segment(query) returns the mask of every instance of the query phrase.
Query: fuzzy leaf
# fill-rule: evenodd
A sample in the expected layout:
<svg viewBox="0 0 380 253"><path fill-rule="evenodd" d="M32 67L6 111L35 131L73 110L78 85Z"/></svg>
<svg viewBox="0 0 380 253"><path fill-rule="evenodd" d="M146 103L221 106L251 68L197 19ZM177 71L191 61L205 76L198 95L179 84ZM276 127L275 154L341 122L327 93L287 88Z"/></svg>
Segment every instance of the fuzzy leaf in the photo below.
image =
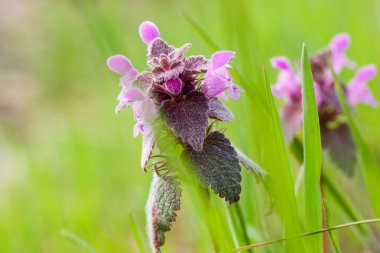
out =
<svg viewBox="0 0 380 253"><path fill-rule="evenodd" d="M209 109L209 99L201 92L197 91L193 91L183 100L178 102L170 100L166 101L162 106L161 111L176 135L181 138L184 143L190 145L193 149L197 151L201 151L203 147L203 142L206 136L206 129L208 125L208 117L207 113Z"/></svg>
<svg viewBox="0 0 380 253"><path fill-rule="evenodd" d="M149 58L158 57L162 54L165 55L169 55L172 51L173 53L174 49L173 47L168 45L165 41L160 38L156 38L149 47L148 52L148 56Z"/></svg>
<svg viewBox="0 0 380 253"><path fill-rule="evenodd" d="M330 129L326 127L321 128L322 147L329 151L329 154L333 162L349 176L353 176L354 170L357 160L356 150L355 143L351 134L351 132L347 125L348 124L341 124L340 126L334 129Z"/></svg>
<svg viewBox="0 0 380 253"><path fill-rule="evenodd" d="M185 53L191 45L192 44L188 43L186 44L170 53L169 56L172 59L179 59L183 58Z"/></svg>
<svg viewBox="0 0 380 253"><path fill-rule="evenodd" d="M156 253L161 252L160 248L165 242L165 237L164 232L170 231L172 223L176 220L176 213L180 208L181 189L178 180L171 176L159 176L154 174L148 201L146 208L147 218L147 230L149 234L150 242L152 248Z"/></svg>
<svg viewBox="0 0 380 253"><path fill-rule="evenodd" d="M231 121L233 118L233 116L230 110L221 102L216 98L214 98L210 100L209 105L209 112L208 114L210 118L216 119L222 121Z"/></svg>
<svg viewBox="0 0 380 253"><path fill-rule="evenodd" d="M188 145L183 154L184 158L189 162L194 171L195 176L202 187L206 188L210 185L213 192L223 198L230 203L236 202L240 199L241 186L240 184L242 179L240 174L241 170L235 149L232 146L230 142L222 132L214 131L207 136L204 142L203 150L198 152L189 146Z"/></svg>
<svg viewBox="0 0 380 253"><path fill-rule="evenodd" d="M205 73L210 66L210 62L203 56L191 56L185 60L185 70L195 74L200 73Z"/></svg>
<svg viewBox="0 0 380 253"><path fill-rule="evenodd" d="M176 62L166 69L159 68L155 68L153 71L155 77L155 81L157 82L161 82L176 78L183 72L184 68L184 63L180 62Z"/></svg>
<svg viewBox="0 0 380 253"><path fill-rule="evenodd" d="M237 157L238 159L244 166L247 170L252 170L255 174L257 178L257 180L261 180L263 181L266 179L267 175L266 171L259 166L259 165L254 162L246 155L240 150L236 147L234 147L237 153Z"/></svg>

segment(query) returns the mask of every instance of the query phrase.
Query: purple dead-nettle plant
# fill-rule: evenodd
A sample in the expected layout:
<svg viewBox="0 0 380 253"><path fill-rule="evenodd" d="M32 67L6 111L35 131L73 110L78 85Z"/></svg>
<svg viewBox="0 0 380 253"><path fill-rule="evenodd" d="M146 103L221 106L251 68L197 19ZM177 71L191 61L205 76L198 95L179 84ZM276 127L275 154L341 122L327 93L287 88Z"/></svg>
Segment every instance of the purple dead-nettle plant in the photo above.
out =
<svg viewBox="0 0 380 253"><path fill-rule="evenodd" d="M329 66L329 61L333 71L338 74L346 67L353 70L357 64L344 55L350 44L350 35L342 33L335 36L331 41L328 47L311 56L310 60L318 109L322 141L322 145L328 152L332 160L335 164L349 175L353 174L353 170L357 160L354 141L345 119L335 91L335 82ZM293 68L289 60L285 57L273 57L271 61L272 66L280 71L278 76L277 83L272 87L272 91L275 96L279 98L284 98L286 102L282 110L282 118L284 125L286 138L290 143L302 126L302 102L300 70ZM364 103L375 107L377 103L366 84L376 75L377 70L376 66L371 64L359 68L347 85L342 86L346 98L352 109L359 103Z"/></svg>
<svg viewBox="0 0 380 253"><path fill-rule="evenodd" d="M140 25L139 34L148 47L147 60L148 68L141 72L137 71L126 56L118 55L110 57L107 62L109 68L122 76L120 80L121 92L118 97L119 103L116 108L117 112L127 107L131 107L136 121L134 128L134 137L141 133L143 140L141 167L145 170L151 166L154 174L147 207L148 231L152 247L155 252L160 252L160 248L165 242L164 232L170 230L171 224L176 218L176 212L180 207L180 182L189 179L194 180L206 189L210 186L213 192L230 203L238 202L241 189L240 161L247 169L253 170L259 178L264 178L265 174L256 164L234 147L222 131L217 131L215 121L231 121L233 117L230 110L221 102L220 98L226 99L231 98L238 99L243 89L233 83L229 64L235 56L234 52L228 51L219 51L212 55L210 61L201 55L197 56L184 56L191 44L186 44L179 48L169 45L160 37L160 33L156 25L147 21ZM175 151L171 146L180 146L180 153L176 156ZM165 144L165 139L175 140L174 143Z"/></svg>

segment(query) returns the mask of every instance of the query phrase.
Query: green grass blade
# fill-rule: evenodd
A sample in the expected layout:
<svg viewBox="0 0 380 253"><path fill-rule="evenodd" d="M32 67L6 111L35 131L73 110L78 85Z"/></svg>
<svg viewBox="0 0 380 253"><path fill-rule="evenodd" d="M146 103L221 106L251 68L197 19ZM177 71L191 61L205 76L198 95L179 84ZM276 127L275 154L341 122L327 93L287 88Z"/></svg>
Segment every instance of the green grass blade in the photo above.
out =
<svg viewBox="0 0 380 253"><path fill-rule="evenodd" d="M379 168L375 157L368 145L356 122L351 114L351 110L347 102L341 85L335 85L336 92L338 97L338 99L346 116L353 136L355 141L359 159L359 166L361 169L365 182L373 210L376 216L380 217L380 189L379 185L380 179L380 168ZM334 72L330 65L330 69L333 74L336 84L340 84L342 83L339 78Z"/></svg>
<svg viewBox="0 0 380 253"><path fill-rule="evenodd" d="M67 230L62 230L61 233L61 235L81 248L91 253L97 253L98 251L91 245L86 241L73 233Z"/></svg>
<svg viewBox="0 0 380 253"><path fill-rule="evenodd" d="M144 244L142 238L142 237L138 228L137 222L135 216L132 214L134 213L130 213L128 214L130 223L130 227L134 236L137 246L139 250L139 252L144 253L145 251Z"/></svg>
<svg viewBox="0 0 380 253"><path fill-rule="evenodd" d="M211 49L214 51L220 50L219 49L219 47L212 39L202 27L199 23L194 20L191 16L186 13L182 13L185 18L193 28L200 36L205 42L209 47Z"/></svg>
<svg viewBox="0 0 380 253"><path fill-rule="evenodd" d="M265 167L269 175L267 178L267 183L271 193L276 200L274 207L279 214L283 223L285 236L288 237L301 233L301 228L299 220L297 204L293 186L294 184L291 175L291 169L288 158L284 139L281 128L280 121L274 102L268 78L264 69L264 75L270 119L271 123L270 127L274 137L273 150L269 153L273 153L277 155L277 161L274 166ZM303 241L299 242L290 242L285 245L285 252L304 252L304 246Z"/></svg>
<svg viewBox="0 0 380 253"><path fill-rule="evenodd" d="M329 231L329 235L333 245L335 253L339 253L341 252L339 242L336 235L334 231L330 230L332 231ZM327 227L332 227L332 219L331 212L329 206L326 201L325 199L324 201L324 206L326 221Z"/></svg>
<svg viewBox="0 0 380 253"><path fill-rule="evenodd" d="M319 183L320 183L321 166L322 158L321 144L319 124L318 111L316 104L314 89L313 79L308 55L307 50L305 45L303 45L302 56L302 93L303 97L302 101L303 113L303 127L304 149L305 186L305 226L308 231L320 229L322 224L322 216L321 195ZM314 253L322 252L322 236L318 235L309 239L308 244L308 249Z"/></svg>
<svg viewBox="0 0 380 253"><path fill-rule="evenodd" d="M328 232L336 230L350 227L360 225L374 223L379 223L380 219L379 218L375 218L375 219L362 220L360 221L352 222L339 225L332 227L317 230L310 232L309 232L292 237L278 239L260 243L249 245L231 250L231 252L248 250L249 249L257 248L273 244L292 240L306 237L315 236L321 236L322 233Z"/></svg>

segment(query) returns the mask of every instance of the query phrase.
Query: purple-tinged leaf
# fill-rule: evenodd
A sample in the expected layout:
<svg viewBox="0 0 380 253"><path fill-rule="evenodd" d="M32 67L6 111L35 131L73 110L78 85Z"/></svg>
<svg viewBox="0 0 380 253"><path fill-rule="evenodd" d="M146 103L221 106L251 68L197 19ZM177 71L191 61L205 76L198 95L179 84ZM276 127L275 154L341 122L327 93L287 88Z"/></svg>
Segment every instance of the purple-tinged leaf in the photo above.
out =
<svg viewBox="0 0 380 253"><path fill-rule="evenodd" d="M208 114L210 118L216 119L222 121L231 121L233 118L233 116L230 110L219 100L216 98L212 98L214 99L210 99L209 106L209 112Z"/></svg>
<svg viewBox="0 0 380 253"><path fill-rule="evenodd" d="M169 55L172 51L173 53L174 49L173 47L168 45L165 41L160 38L155 38L157 39L153 40L149 46L148 53L148 57L151 58L156 57L160 57L160 55Z"/></svg>
<svg viewBox="0 0 380 253"><path fill-rule="evenodd" d="M335 164L344 172L350 177L353 175L357 160L356 150L355 143L351 134L351 132L347 125L348 124L341 124L338 128L331 129L321 126L321 133L322 145L324 149L328 150L330 157Z"/></svg>
<svg viewBox="0 0 380 253"><path fill-rule="evenodd" d="M159 176L154 173L153 179L150 191L148 202L146 206L147 222L147 229L151 246L154 252L159 253L161 252L160 248L165 242L165 232L170 231L172 223L176 220L176 213L180 208L181 189L178 180L171 176Z"/></svg>
<svg viewBox="0 0 380 253"><path fill-rule="evenodd" d="M242 179L240 174L241 170L236 152L229 141L222 132L214 131L207 136L204 142L204 146L202 151L196 151L188 145L183 154L184 159L188 161L193 169L196 178L202 187L206 188L210 185L213 192L230 203L236 202L240 199L241 186L240 184Z"/></svg>
<svg viewBox="0 0 380 253"><path fill-rule="evenodd" d="M192 44L188 43L179 48L174 50L174 51L169 54L169 58L174 59L179 59L183 58L185 53L191 45Z"/></svg>
<svg viewBox="0 0 380 253"><path fill-rule="evenodd" d="M178 78L181 72L182 73L184 69L184 63L179 61L172 64L165 69L160 67L156 67L153 71L154 77L156 82L159 82L166 81L170 79Z"/></svg>
<svg viewBox="0 0 380 253"><path fill-rule="evenodd" d="M191 73L196 74L201 73L205 73L210 66L210 62L203 56L192 56L184 60L185 64L185 70L190 72Z"/></svg>
<svg viewBox="0 0 380 253"><path fill-rule="evenodd" d="M135 87L139 88L144 91L147 91L153 83L152 74L147 71L145 71L141 73L140 74L136 79L133 84L133 87Z"/></svg>
<svg viewBox="0 0 380 253"><path fill-rule="evenodd" d="M178 101L169 100L164 102L161 109L164 116L173 130L176 136L180 137L185 144L189 144L195 151L201 151L203 147L203 143L206 136L206 131L208 124L209 99L201 92L197 91L192 91L184 100Z"/></svg>

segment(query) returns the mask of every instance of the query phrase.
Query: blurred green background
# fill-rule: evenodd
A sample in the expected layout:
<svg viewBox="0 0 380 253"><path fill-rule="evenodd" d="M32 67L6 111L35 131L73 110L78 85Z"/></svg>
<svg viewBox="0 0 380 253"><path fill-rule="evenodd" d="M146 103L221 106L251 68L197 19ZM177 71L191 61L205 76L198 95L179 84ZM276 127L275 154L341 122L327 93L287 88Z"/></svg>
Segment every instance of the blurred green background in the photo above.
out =
<svg viewBox="0 0 380 253"><path fill-rule="evenodd" d="M246 91L240 100L226 102L235 115L235 120L226 125L227 133L234 143L265 167L274 165L277 155L272 146L272 139L265 108L265 89L263 85L262 68L266 65L272 84L278 73L269 67L270 56L285 55L297 60L301 53L302 42L306 42L310 53L325 46L336 33L347 32L352 36L352 45L347 54L361 65L369 63L380 65L380 2L376 0L250 0L223 1L211 0L111 0L107 1L73 0L69 1L39 0L0 0L0 252L86 252L86 248L81 248L64 236L62 231L69 231L86 241L100 252L137 252L137 246L131 230L134 221L140 233L144 234L145 220L144 208L152 175L151 171L144 173L139 167L141 144L141 137L134 139L132 135L133 119L129 110L116 115L114 109L118 92L118 76L107 69L105 62L108 56L121 53L129 57L137 69L142 70L146 67L146 47L138 35L138 25L145 20L151 20L159 26L163 38L176 47L188 42L193 44L188 54L203 54L208 57L213 53L183 15L188 15L199 23L220 48L236 51L234 66L244 77L245 82L240 84ZM268 202L266 193L250 174L243 170L243 187L241 204L247 224L250 243L281 237L281 228ZM182 208L172 231L167 234L167 243L163 248L164 252L212 252L210 238L204 236L204 222L198 217L188 192L184 191ZM360 105L356 112L356 117L376 156L380 161L380 109ZM365 188L359 173L352 181L334 169L338 185L365 218L372 217ZM365 252L363 246L355 236L355 230L343 230L337 233L341 239L343 252ZM334 225L349 220L331 203L334 214ZM370 83L375 98L380 99L380 77ZM279 252L273 246L257 252ZM351 70L342 73L347 80L354 74ZM299 165L291 159L294 169L294 181Z"/></svg>

